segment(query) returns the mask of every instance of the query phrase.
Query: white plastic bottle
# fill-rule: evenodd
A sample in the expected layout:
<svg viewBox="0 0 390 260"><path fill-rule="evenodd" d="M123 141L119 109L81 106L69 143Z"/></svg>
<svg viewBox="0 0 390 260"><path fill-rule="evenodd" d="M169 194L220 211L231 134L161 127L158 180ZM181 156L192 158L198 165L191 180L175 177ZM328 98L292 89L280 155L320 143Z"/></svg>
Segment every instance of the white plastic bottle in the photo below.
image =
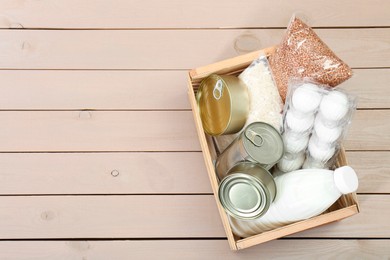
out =
<svg viewBox="0 0 390 260"><path fill-rule="evenodd" d="M338 198L344 194L355 192L358 187L358 179L354 170L348 166L343 166L334 171L323 169L306 169L290 172L279 176L275 178L277 189L277 195L266 214L260 218L252 220L245 220L231 219L231 223L238 236L245 237L257 234L289 224L298 221L310 218L320 214L329 208Z"/></svg>

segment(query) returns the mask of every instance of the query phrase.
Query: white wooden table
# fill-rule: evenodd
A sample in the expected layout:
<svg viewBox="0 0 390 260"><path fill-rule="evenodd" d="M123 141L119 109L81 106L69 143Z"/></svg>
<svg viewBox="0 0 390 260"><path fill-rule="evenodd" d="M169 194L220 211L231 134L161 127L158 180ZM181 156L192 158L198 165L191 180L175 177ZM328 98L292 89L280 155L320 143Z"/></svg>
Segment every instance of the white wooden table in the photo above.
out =
<svg viewBox="0 0 390 260"><path fill-rule="evenodd" d="M390 15L390 2L385 0L370 1L356 0L298 1L215 1L151 0L145 1L51 0L5 0L0 2L0 194L0 259L189 259L330 258L390 258L390 252ZM278 44L293 11L304 14L309 23L329 46L354 69L355 76L342 86L359 96L359 105L345 145L350 163L357 170L360 180L359 197L362 213L337 223L310 230L234 253L229 249L212 194L186 94L186 74L189 69L234 56L241 53Z"/></svg>

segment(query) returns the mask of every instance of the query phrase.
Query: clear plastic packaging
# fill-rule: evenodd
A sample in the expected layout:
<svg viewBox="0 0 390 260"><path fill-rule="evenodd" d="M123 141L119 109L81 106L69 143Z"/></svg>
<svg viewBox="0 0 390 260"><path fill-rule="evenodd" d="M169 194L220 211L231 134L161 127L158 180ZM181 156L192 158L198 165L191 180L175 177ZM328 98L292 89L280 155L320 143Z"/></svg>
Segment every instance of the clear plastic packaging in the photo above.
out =
<svg viewBox="0 0 390 260"><path fill-rule="evenodd" d="M291 131L285 131L282 136L284 144L285 152L288 153L298 153L303 151L306 150L309 140L309 133L305 134L297 134Z"/></svg>
<svg viewBox="0 0 390 260"><path fill-rule="evenodd" d="M351 120L353 112L356 108L356 99L342 90L332 89L325 85L317 83L307 78L302 79L294 78L289 80L288 92L284 109L284 130L282 136L284 141L285 155L282 160L278 165L279 171L288 172L291 168L298 169L303 165L303 168L320 168L327 169L332 165L340 147L342 139L345 137L347 128ZM298 155L306 149L307 155L304 163ZM287 155L290 159L285 159ZM296 168L300 162L299 168Z"/></svg>
<svg viewBox="0 0 390 260"><path fill-rule="evenodd" d="M302 152L296 153L285 153L282 158L278 163L277 165L278 169L282 171L283 172L289 172L300 169L303 164L305 160L305 154L302 150Z"/></svg>
<svg viewBox="0 0 390 260"><path fill-rule="evenodd" d="M313 135L312 135L309 141L308 148L308 153L315 161L326 162L335 154L336 150L336 146L331 143L323 142L320 141L317 136Z"/></svg>
<svg viewBox="0 0 390 260"><path fill-rule="evenodd" d="M275 83L273 79L266 55L263 52L259 57L238 76L247 86L249 95L250 105L248 117L245 125L243 129L250 124L254 122L264 122L271 125L281 133L282 127L282 117L283 103ZM223 152L241 132L233 135L222 135L214 138L216 144L219 151Z"/></svg>
<svg viewBox="0 0 390 260"><path fill-rule="evenodd" d="M332 166L341 146L341 142L345 137L352 118L353 113L356 109L356 98L353 96L342 90L335 89L331 90L323 88L325 92L320 104L318 112L316 116L313 132L310 138L307 155L303 168L322 168L326 169Z"/></svg>
<svg viewBox="0 0 390 260"><path fill-rule="evenodd" d="M314 137L320 141L326 143L331 143L331 144L338 140L341 136L343 130L341 125L339 125L335 124L334 127L330 127L326 125L324 121L317 115L314 125L313 137Z"/></svg>
<svg viewBox="0 0 390 260"><path fill-rule="evenodd" d="M307 156L304 163L302 167L302 169L329 169L330 167L330 163L328 162L324 162L318 161L311 157L309 157Z"/></svg>
<svg viewBox="0 0 390 260"><path fill-rule="evenodd" d="M322 97L324 93L322 88L319 87L314 83L309 80L291 79L289 83L289 88L284 110L284 130L282 136L284 143L285 154L281 161L278 164L279 171L287 172L301 168L305 160L304 152L307 148L309 141L310 135L314 126L315 117L321 102Z"/></svg>
<svg viewBox="0 0 390 260"><path fill-rule="evenodd" d="M286 32L281 44L277 47L276 52L268 59L280 94L284 102L287 95L288 85L289 78L309 78L321 84L327 85L330 88L338 85L352 76L352 71L348 65L335 55L333 51L319 38L312 28L307 25L298 18L293 16L289 24Z"/></svg>
<svg viewBox="0 0 390 260"><path fill-rule="evenodd" d="M314 113L302 114L298 113L291 106L288 111L285 115L285 129L287 129L298 134L302 134L303 135L308 132L310 131L314 124Z"/></svg>
<svg viewBox="0 0 390 260"><path fill-rule="evenodd" d="M356 108L356 97L353 96L342 90L335 91L328 91L324 96L321 102L318 113L318 118L320 118L322 123L326 126L330 128L335 127L346 124L350 121L352 114Z"/></svg>

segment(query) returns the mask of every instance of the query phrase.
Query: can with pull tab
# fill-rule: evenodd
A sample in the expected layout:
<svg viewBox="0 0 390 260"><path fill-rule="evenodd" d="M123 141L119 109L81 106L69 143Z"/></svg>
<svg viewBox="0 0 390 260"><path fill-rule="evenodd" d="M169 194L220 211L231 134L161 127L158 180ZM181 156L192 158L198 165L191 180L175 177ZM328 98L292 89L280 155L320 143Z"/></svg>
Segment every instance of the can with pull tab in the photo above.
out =
<svg viewBox="0 0 390 260"><path fill-rule="evenodd" d="M239 162L244 161L249 161L258 163L267 170L268 170L278 162L282 158L284 149L282 138L278 131L272 126L263 122L254 122L246 127L242 132L225 150L217 159L216 164L216 172L220 180L222 180L230 169Z"/></svg>
<svg viewBox="0 0 390 260"><path fill-rule="evenodd" d="M202 81L196 96L198 108L204 131L208 134L214 136L225 134L231 134L239 132L244 127L249 111L249 96L247 86L237 77L229 75L220 76L213 73Z"/></svg>
<svg viewBox="0 0 390 260"><path fill-rule="evenodd" d="M259 218L267 212L277 193L275 181L269 171L262 167L258 164L253 162L242 162L237 164L228 172L226 177L220 182L218 193L219 199L226 212L231 216L238 219L252 219Z"/></svg>

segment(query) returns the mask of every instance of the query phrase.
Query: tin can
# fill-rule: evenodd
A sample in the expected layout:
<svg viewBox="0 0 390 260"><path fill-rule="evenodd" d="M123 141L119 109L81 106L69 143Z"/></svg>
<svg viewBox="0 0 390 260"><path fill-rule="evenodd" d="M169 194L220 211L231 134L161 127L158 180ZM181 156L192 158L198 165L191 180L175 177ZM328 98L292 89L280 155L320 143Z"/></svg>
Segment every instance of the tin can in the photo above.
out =
<svg viewBox="0 0 390 260"><path fill-rule="evenodd" d="M238 219L246 219L246 220L259 218L267 212L276 195L276 184L270 172L258 164L251 162L242 162L230 169L226 177L221 181L218 192L219 199L226 212L231 216Z"/></svg>
<svg viewBox="0 0 390 260"><path fill-rule="evenodd" d="M225 134L231 134L236 133L242 129L245 124L249 111L249 96L247 86L238 77L227 75L221 76L214 74L212 74L201 82L197 95L197 102L204 131L208 134L214 136Z"/></svg>
<svg viewBox="0 0 390 260"><path fill-rule="evenodd" d="M246 127L243 131L225 150L217 159L216 164L216 172L220 180L224 178L227 172L237 163L243 161L248 161L257 162L267 170L268 170L278 162L283 157L284 147L281 135L273 126L263 122L254 122Z"/></svg>

